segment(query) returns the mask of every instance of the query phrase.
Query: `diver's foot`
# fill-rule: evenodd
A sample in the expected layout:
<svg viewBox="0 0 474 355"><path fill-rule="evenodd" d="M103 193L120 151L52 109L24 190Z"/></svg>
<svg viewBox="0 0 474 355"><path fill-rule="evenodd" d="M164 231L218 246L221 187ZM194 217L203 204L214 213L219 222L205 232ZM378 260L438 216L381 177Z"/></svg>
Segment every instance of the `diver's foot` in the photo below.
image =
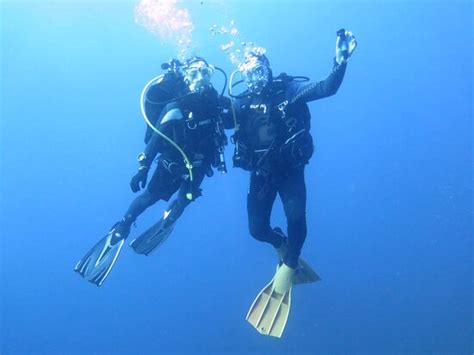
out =
<svg viewBox="0 0 474 355"><path fill-rule="evenodd" d="M296 271L297 270L283 263L277 266L277 270L274 277L273 282L274 291L281 295L287 293L291 288L294 283L294 279Z"/></svg>
<svg viewBox="0 0 474 355"><path fill-rule="evenodd" d="M285 262L291 267L295 269L295 272L293 278L293 284L303 284L315 282L321 279L320 278L311 267L308 263L304 261L301 257L296 260L288 260L292 258L287 258L288 250L288 242L287 238L284 234L280 228L275 228L273 232L280 234L284 238L282 243L279 248L275 248L279 258L279 263L280 267Z"/></svg>
<svg viewBox="0 0 474 355"><path fill-rule="evenodd" d="M312 283L318 281L322 280L321 279L318 274L314 271L312 267L301 258L299 258L298 262L298 266L295 273L293 281L295 285L299 284L303 284Z"/></svg>
<svg viewBox="0 0 474 355"><path fill-rule="evenodd" d="M111 241L111 245L115 245L118 241L124 240L129 236L130 232L130 224L125 222L122 219L122 221L115 223L111 229L109 233L112 233Z"/></svg>

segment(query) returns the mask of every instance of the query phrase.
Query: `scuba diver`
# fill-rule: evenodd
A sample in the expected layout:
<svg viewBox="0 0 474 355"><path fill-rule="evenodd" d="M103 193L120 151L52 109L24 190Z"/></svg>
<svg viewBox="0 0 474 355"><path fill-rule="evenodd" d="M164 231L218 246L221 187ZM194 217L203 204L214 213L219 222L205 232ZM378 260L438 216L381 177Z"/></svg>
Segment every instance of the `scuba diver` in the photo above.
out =
<svg viewBox="0 0 474 355"><path fill-rule="evenodd" d="M131 204L122 219L113 225L109 232L76 264L75 269L82 277L98 286L102 285L113 267L130 232L130 227L141 213L161 199L167 201L177 192L177 196L170 203L159 221L137 238L132 241L130 245L136 253L148 255L167 239L185 208L201 194L200 185L205 176L213 176L212 166L225 173L224 147L227 143L221 116L222 111L221 104L226 83L220 97L211 83L211 77L216 69L226 75L221 69L208 64L203 58L194 57L182 63L175 59L161 66L166 69L166 73L150 81L143 90L141 97L141 108L144 118L148 125L145 137L146 148L138 157L138 170L131 180L130 187L134 193L144 190ZM147 185L149 172L156 157L156 168Z"/></svg>
<svg viewBox="0 0 474 355"><path fill-rule="evenodd" d="M230 82L229 94L233 98L232 111L233 117L226 118L226 127L229 127L229 119L234 121L230 124L235 130L232 140L235 145L233 161L235 166L251 172L250 185L247 200L248 220L250 234L257 240L271 244L277 251L280 261L273 279L260 293L253 303L247 315L247 320L262 334L281 337L288 317L291 303L292 284L315 282L320 278L300 257L301 250L307 234L306 215L306 191L304 171L313 153L313 141L310 131L310 113L307 103L334 95L342 83L348 60L357 45L354 35L350 32L342 29L337 32L336 53L332 71L326 79L318 82L310 83L307 77L293 77L283 73L274 79L269 61L262 50L255 48L247 53L245 62L233 73ZM271 228L270 219L273 205L278 193L282 201L287 222L287 237L280 228ZM241 95L233 95L232 88L242 82L247 83L247 89ZM243 76L242 80L233 83L234 75L239 73Z"/></svg>

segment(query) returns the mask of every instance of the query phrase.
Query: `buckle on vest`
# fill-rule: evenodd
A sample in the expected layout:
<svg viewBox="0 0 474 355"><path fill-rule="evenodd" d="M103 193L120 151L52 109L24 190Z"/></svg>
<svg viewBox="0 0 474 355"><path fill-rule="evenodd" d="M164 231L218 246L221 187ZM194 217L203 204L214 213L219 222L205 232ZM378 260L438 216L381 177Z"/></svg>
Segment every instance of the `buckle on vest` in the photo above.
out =
<svg viewBox="0 0 474 355"><path fill-rule="evenodd" d="M188 120L187 122L186 120L187 127L191 130L192 130L196 129L198 125L195 120Z"/></svg>
<svg viewBox="0 0 474 355"><path fill-rule="evenodd" d="M286 100L277 105L278 110L282 111L283 112L288 104L289 102L290 101Z"/></svg>

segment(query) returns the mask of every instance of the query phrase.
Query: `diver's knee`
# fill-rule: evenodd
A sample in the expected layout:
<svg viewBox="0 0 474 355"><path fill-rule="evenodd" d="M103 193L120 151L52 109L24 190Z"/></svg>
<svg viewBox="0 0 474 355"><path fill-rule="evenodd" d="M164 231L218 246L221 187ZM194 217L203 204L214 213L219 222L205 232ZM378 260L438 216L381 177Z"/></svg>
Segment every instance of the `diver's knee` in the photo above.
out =
<svg viewBox="0 0 474 355"><path fill-rule="evenodd" d="M266 233L268 228L265 228L262 224L250 221L249 221L249 232L251 236L255 239L260 241L264 241L265 239Z"/></svg>
<svg viewBox="0 0 474 355"><path fill-rule="evenodd" d="M159 194L156 193L148 188L142 193L142 195L138 198L142 198L143 202L144 203L149 206L153 205L154 204L158 201L160 200L160 198Z"/></svg>

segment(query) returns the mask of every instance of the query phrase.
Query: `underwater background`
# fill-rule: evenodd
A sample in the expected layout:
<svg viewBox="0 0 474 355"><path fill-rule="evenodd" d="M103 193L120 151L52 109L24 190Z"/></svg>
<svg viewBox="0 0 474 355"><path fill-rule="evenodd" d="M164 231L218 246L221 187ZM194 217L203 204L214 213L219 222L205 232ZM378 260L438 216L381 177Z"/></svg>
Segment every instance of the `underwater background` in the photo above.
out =
<svg viewBox="0 0 474 355"><path fill-rule="evenodd" d="M135 20L136 1L0 1L1 48L0 285L0 355L11 354L469 354L473 353L473 203L472 199L473 83L473 1L183 1L175 4L187 10L193 22L192 51L229 72L235 68L220 47L225 41L208 30L234 21L241 35L265 48L275 74L308 75L313 81L324 78L331 71L337 30L342 27L353 31L359 44L349 63L344 81L336 96L310 104L316 153L306 170L308 235L302 255L321 276L323 281L294 288L291 314L282 340L260 335L244 319L255 296L272 277L277 261L273 248L252 239L247 229L246 202L249 174L236 168L203 181L204 195L188 207L167 243L147 258L125 247L107 281L99 289L72 272L76 262L123 214L134 197L128 182L137 169L136 155L143 150L144 123L139 112L139 94L147 81L162 72L159 65L178 55L176 45L153 34ZM157 220L167 204L161 201L138 219L129 241ZM279 200L272 217L274 226L286 227ZM230 169L232 149L230 144L226 153ZM222 80L216 75L216 87L221 88Z"/></svg>

